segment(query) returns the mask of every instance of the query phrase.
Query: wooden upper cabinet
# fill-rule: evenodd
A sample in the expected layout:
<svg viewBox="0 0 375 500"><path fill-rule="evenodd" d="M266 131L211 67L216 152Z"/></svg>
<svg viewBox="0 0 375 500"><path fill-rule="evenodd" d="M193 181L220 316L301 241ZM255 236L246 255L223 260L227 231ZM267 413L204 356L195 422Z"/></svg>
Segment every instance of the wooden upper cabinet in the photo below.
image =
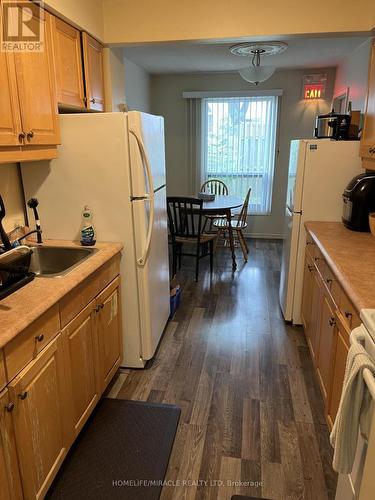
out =
<svg viewBox="0 0 375 500"><path fill-rule="evenodd" d="M364 124L360 149L360 154L362 158L364 168L375 170L375 42L372 43L369 71L368 88L366 106Z"/></svg>
<svg viewBox="0 0 375 500"><path fill-rule="evenodd" d="M56 88L57 98L59 105L76 106L74 107L85 108L85 99L83 77L81 42L80 31L63 21L54 16L51 16L51 23L53 47L54 64L56 79Z"/></svg>
<svg viewBox="0 0 375 500"><path fill-rule="evenodd" d="M104 111L104 84L103 61L103 46L96 40L83 31L82 37L85 85L86 89L87 109L99 111Z"/></svg>
<svg viewBox="0 0 375 500"><path fill-rule="evenodd" d="M11 415L13 405L9 398L8 390L4 390L0 395L0 496L1 500L19 500L23 499L18 468L18 466L12 419Z"/></svg>
<svg viewBox="0 0 375 500"><path fill-rule="evenodd" d="M51 33L51 17L49 13L38 9L39 17L35 15L32 21L36 23L41 21L44 27L44 49L40 52L34 52L14 53L19 101L23 130L26 134L25 145L56 145L60 143L57 103L55 89L55 80L53 72Z"/></svg>
<svg viewBox="0 0 375 500"><path fill-rule="evenodd" d="M18 100L17 85L13 54L0 51L0 138L0 146L18 146L23 143L22 136L22 128Z"/></svg>

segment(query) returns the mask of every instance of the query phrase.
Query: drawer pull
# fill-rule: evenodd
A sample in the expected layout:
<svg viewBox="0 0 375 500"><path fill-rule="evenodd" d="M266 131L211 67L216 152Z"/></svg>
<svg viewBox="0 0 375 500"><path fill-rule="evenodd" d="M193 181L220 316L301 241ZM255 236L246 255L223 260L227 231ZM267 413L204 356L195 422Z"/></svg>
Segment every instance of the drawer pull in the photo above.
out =
<svg viewBox="0 0 375 500"><path fill-rule="evenodd" d="M331 317L329 322L330 326L334 326L336 323L336 322L334 317Z"/></svg>
<svg viewBox="0 0 375 500"><path fill-rule="evenodd" d="M34 132L35 131L31 130L27 133L27 140L30 141L31 141L31 140L34 136Z"/></svg>
<svg viewBox="0 0 375 500"><path fill-rule="evenodd" d="M39 334L41 335L37 335L35 338L36 341L38 342L42 342L44 339L44 334Z"/></svg>
<svg viewBox="0 0 375 500"><path fill-rule="evenodd" d="M315 259L314 259L316 262L320 260L323 260L319 257L315 257Z"/></svg>
<svg viewBox="0 0 375 500"><path fill-rule="evenodd" d="M351 319L353 315L349 311L345 311L345 313L344 313L346 318Z"/></svg>
<svg viewBox="0 0 375 500"><path fill-rule="evenodd" d="M308 268L308 269L310 272L314 271L315 267L314 269L314 266L309 265Z"/></svg>
<svg viewBox="0 0 375 500"><path fill-rule="evenodd" d="M28 393L27 391L23 391L23 392L18 395L18 396L21 400L25 400L27 397Z"/></svg>
<svg viewBox="0 0 375 500"><path fill-rule="evenodd" d="M306 245L313 245L313 242L312 241L308 241L307 240Z"/></svg>
<svg viewBox="0 0 375 500"><path fill-rule="evenodd" d="M331 284L333 281L333 279L329 278L327 280L326 278L326 283L329 284Z"/></svg>
<svg viewBox="0 0 375 500"><path fill-rule="evenodd" d="M13 402L9 402L5 407L6 411L10 413L11 412L12 412L15 406Z"/></svg>

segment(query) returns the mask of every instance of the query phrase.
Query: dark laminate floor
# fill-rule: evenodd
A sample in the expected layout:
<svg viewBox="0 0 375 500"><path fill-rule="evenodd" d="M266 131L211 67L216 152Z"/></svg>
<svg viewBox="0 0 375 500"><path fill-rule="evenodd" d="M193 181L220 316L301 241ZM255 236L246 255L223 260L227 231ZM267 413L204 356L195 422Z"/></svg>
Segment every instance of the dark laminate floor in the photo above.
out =
<svg viewBox="0 0 375 500"><path fill-rule="evenodd" d="M185 256L180 277L183 288L183 303L167 328L156 357L144 371L123 370L112 385L112 397L174 403L182 407L182 415L166 479L173 482L180 481L180 485L164 487L161 499L230 499L232 494L250 495L272 499L305 499L322 500L334 498L336 479L331 467L331 451L323 411L323 404L302 329L284 325L278 303L278 287L281 246L279 242L267 240L250 240L249 262L245 265L238 250L238 270L232 278L229 250L220 248L215 264L215 272L211 280L204 258L198 284L193 282L193 260ZM194 482L189 485L181 485L182 480Z"/></svg>

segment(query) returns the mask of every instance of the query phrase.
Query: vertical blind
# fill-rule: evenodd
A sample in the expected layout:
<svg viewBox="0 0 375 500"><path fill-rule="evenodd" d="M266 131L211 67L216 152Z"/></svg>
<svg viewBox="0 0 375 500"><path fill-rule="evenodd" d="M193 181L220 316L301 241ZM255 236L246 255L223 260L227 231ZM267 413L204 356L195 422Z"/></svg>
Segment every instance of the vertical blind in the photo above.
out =
<svg viewBox="0 0 375 500"><path fill-rule="evenodd" d="M250 97L210 97L202 99L202 123L201 164L203 181L213 178L222 180L227 186L230 194L244 197L251 186L249 212L255 214L266 214L271 212L273 181L275 158L277 124L278 96L252 96Z"/></svg>

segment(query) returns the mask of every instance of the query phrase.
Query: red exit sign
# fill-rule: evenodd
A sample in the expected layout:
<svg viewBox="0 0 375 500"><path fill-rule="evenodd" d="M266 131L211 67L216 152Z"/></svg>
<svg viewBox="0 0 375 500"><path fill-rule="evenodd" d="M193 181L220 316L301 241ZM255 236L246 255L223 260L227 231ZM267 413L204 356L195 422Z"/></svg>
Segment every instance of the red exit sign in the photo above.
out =
<svg viewBox="0 0 375 500"><path fill-rule="evenodd" d="M304 87L303 96L304 94L304 99L310 99L308 100L315 99L319 99L324 97L325 86L322 84L305 84Z"/></svg>
<svg viewBox="0 0 375 500"><path fill-rule="evenodd" d="M309 100L314 100L321 99L325 97L325 91L326 87L327 75L325 74L312 74L310 75L304 75L303 78L302 95L302 99Z"/></svg>

